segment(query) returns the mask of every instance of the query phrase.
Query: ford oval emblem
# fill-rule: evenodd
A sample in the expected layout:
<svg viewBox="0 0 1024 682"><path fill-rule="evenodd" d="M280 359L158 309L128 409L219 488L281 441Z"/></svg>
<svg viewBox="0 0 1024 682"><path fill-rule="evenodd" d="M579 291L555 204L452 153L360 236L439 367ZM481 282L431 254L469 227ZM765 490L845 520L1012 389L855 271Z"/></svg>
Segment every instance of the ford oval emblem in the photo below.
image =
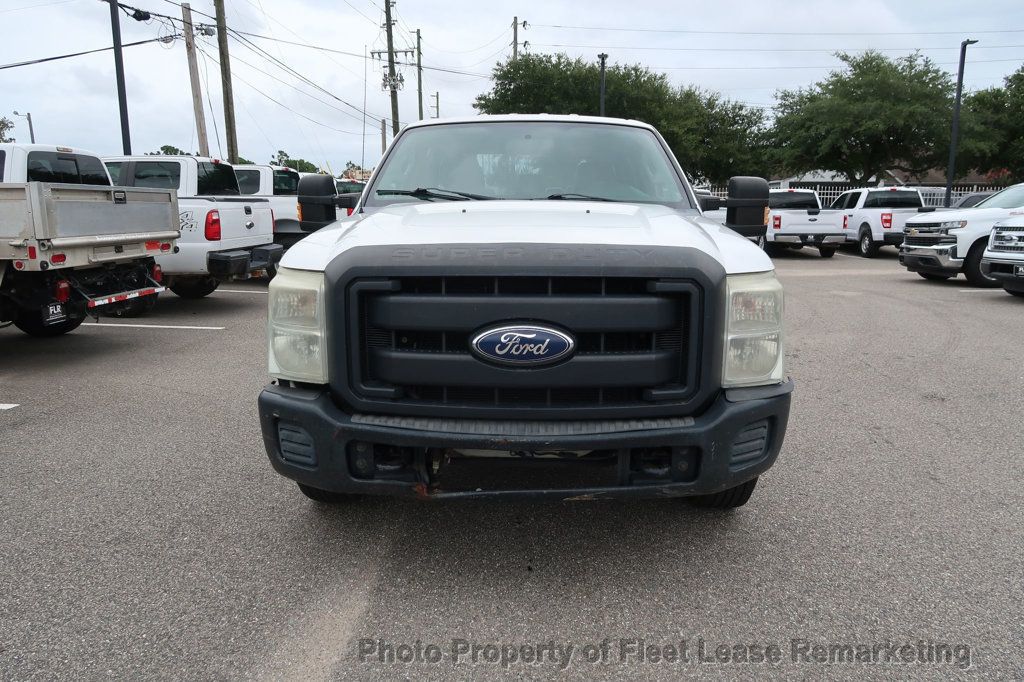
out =
<svg viewBox="0 0 1024 682"><path fill-rule="evenodd" d="M575 340L565 332L547 327L532 325L506 325L486 329L472 338L471 345L472 351L479 357L489 361L511 366L533 366L552 363L570 357L575 348Z"/></svg>

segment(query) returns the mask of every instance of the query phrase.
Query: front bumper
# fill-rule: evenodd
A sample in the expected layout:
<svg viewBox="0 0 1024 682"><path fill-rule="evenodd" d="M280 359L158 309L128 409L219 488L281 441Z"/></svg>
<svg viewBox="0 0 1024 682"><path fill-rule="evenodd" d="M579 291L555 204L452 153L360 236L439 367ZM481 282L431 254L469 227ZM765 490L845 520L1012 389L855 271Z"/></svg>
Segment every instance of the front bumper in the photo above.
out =
<svg viewBox="0 0 1024 682"><path fill-rule="evenodd" d="M1013 291L1024 291L1024 258L1008 258L990 255L987 251L981 262L981 269L984 274L999 281L1005 289Z"/></svg>
<svg viewBox="0 0 1024 682"><path fill-rule="evenodd" d="M793 385L790 380L782 385L724 391L702 415L682 418L593 421L505 421L388 417L346 414L336 406L327 390L270 385L261 392L258 403L263 438L271 464L281 475L312 487L342 493L387 495L428 499L445 498L521 497L559 499L591 499L611 497L674 497L712 493L728 489L756 477L772 466L784 440ZM468 451L539 453L601 451L614 479L610 482L562 485L544 482L544 469L536 468L542 483L525 488L508 487L501 479L492 486L472 484L466 489L445 489L444 470ZM547 462L525 457L476 460L485 464L543 467ZM667 471L636 468L637 462L663 457ZM589 460L563 458L554 462L584 471ZM376 464L378 456L392 458L383 470ZM410 462L396 470L395 458Z"/></svg>
<svg viewBox="0 0 1024 682"><path fill-rule="evenodd" d="M897 231L895 232L889 231L887 232L883 232L883 236L882 243L885 245L890 245L899 246L903 244L905 236L902 232Z"/></svg>
<svg viewBox="0 0 1024 682"><path fill-rule="evenodd" d="M839 246L846 242L846 236L842 234L774 234L771 241L783 244L799 244L810 246L819 247L823 245L830 245Z"/></svg>
<svg viewBox="0 0 1024 682"><path fill-rule="evenodd" d="M932 246L902 246L899 251L899 262L912 272L937 272L954 275L961 271L964 259L956 257L956 244L941 244Z"/></svg>

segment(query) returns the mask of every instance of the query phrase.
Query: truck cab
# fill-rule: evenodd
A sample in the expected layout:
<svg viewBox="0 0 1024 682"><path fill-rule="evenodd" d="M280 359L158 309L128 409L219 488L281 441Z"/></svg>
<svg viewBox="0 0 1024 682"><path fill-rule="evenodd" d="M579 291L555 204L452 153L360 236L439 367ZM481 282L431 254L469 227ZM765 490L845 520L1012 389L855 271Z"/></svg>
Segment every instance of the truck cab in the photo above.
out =
<svg viewBox="0 0 1024 682"><path fill-rule="evenodd" d="M414 122L397 135L360 197L337 195L330 179L305 178L299 183L304 212L324 209L340 218L291 247L269 289L268 351L271 382L257 400L264 442L271 465L317 503L337 503L356 493L432 499L514 496L553 499L684 497L714 509L742 506L777 457L785 435L792 385L784 373L781 289L768 256L746 237L763 236L769 186L762 178L731 178L725 226L703 216L721 200L695 194L663 137L644 122L582 116L514 115Z"/></svg>
<svg viewBox="0 0 1024 682"><path fill-rule="evenodd" d="M104 161L115 183L124 187L172 189L177 190L181 236L178 253L160 255L157 261L162 267L168 286L175 294L187 298L201 298L213 292L221 282L237 278L246 278L275 267L284 249L274 242L274 214L266 197L242 196L232 165L220 160L205 157L143 155L105 157Z"/></svg>
<svg viewBox="0 0 1024 682"><path fill-rule="evenodd" d="M274 241L286 249L305 236L299 225L297 192L300 175L293 169L284 166L248 164L240 165L233 166L238 182L241 195L267 198L274 215Z"/></svg>

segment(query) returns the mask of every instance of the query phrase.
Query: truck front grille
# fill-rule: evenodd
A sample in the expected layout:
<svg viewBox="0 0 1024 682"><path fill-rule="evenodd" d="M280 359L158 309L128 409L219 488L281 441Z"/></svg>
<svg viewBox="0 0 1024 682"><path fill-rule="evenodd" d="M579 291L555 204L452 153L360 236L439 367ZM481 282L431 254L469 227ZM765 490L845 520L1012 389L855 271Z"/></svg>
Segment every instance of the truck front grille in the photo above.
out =
<svg viewBox="0 0 1024 682"><path fill-rule="evenodd" d="M910 234L906 234L904 240L904 245L909 246L932 246L940 244L956 244L956 237L938 233L920 233L915 235Z"/></svg>
<svg viewBox="0 0 1024 682"><path fill-rule="evenodd" d="M535 417L572 407L604 407L638 411L658 405L682 404L693 395L699 384L703 291L694 281L629 277L437 276L355 280L350 286L350 312L357 326L349 354L349 383L354 395L377 400L378 410L386 412L388 405L436 408L437 414L468 414L480 408L499 408L510 415L522 411ZM576 339L576 352L570 359L543 368L502 367L481 361L470 351L470 340L478 330L500 323L547 323L567 331Z"/></svg>

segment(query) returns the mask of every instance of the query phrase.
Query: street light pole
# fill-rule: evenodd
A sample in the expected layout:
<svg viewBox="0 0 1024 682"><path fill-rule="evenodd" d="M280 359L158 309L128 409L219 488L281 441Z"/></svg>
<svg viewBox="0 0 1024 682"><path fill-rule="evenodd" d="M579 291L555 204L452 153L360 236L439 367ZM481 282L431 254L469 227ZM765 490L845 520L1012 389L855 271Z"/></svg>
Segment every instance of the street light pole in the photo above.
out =
<svg viewBox="0 0 1024 682"><path fill-rule="evenodd" d="M605 52L598 55L600 62L600 92L599 115L603 117L605 114L605 85L606 61L608 56Z"/></svg>
<svg viewBox="0 0 1024 682"><path fill-rule="evenodd" d="M30 140L33 145L36 141L35 139L34 130L30 111L23 115L16 111L13 111L14 115L24 117L27 119L29 129L30 133Z"/></svg>
<svg viewBox="0 0 1024 682"><path fill-rule="evenodd" d="M955 171L955 166L957 151L963 80L967 46L978 42L977 40L967 39L961 42L956 91L951 128L951 137L944 204L946 208L950 207L952 187Z"/></svg>

